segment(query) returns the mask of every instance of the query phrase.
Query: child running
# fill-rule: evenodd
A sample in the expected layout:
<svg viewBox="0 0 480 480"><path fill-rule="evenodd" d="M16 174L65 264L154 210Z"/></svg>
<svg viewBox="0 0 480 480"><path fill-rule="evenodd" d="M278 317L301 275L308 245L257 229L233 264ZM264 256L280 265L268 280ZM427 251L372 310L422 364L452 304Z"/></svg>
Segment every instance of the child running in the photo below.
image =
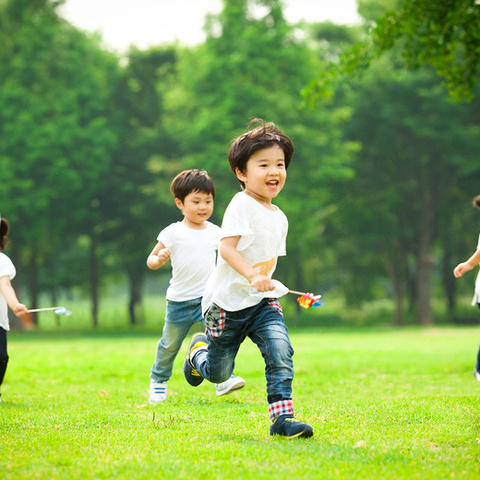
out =
<svg viewBox="0 0 480 480"><path fill-rule="evenodd" d="M12 310L16 316L20 317L29 313L25 304L20 303L12 286L10 281L16 276L16 270L14 265L8 256L2 252L7 247L8 241L9 225L8 220L0 217L0 388L2 384L5 376L9 358L7 350L7 331L9 330L8 305ZM0 394L0 403L1 401L1 392Z"/></svg>
<svg viewBox="0 0 480 480"><path fill-rule="evenodd" d="M455 277L458 278L462 277L464 273L469 271L480 264L480 236L479 236L477 248L476 250L468 260L457 265L453 272ZM472 301L472 306L477 306L480 310L480 271L477 275L475 283L474 295ZM477 354L477 360L473 372L474 377L480 382L480 347ZM478 195L473 199L472 203L474 207L480 209L480 195Z"/></svg>
<svg viewBox="0 0 480 480"><path fill-rule="evenodd" d="M155 360L151 370L150 379L149 403L156 404L167 400L167 383L171 376L175 358L190 328L197 322L204 322L201 309L201 301L206 281L215 265L220 232L220 228L208 221L213 212L215 192L213 180L205 171L194 169L181 172L172 181L171 190L176 205L181 211L184 217L181 222L176 222L163 229L157 237L158 242L146 260L148 268L156 270L163 266L170 258L172 266L172 277L166 293L167 304L165 321L161 338L158 343ZM216 396L224 395L245 386L244 378L232 376L216 385Z"/></svg>
<svg viewBox="0 0 480 480"><path fill-rule="evenodd" d="M277 263L277 257L286 254L287 219L283 212L272 203L284 186L294 148L290 139L272 123L266 123L260 119L254 119L249 126L259 125L234 140L228 154L230 168L239 180L242 190L234 196L227 208L223 219L218 263L206 285L202 305L207 327L207 335L200 333L193 335L188 347L184 365L184 374L188 383L193 386L199 385L205 378L211 382L221 382L227 379L234 368L235 358L242 342L248 337L257 345L265 361L268 409L271 422L270 434L288 438L309 437L313 435L313 427L295 419L292 398L292 384L294 373L292 357L294 353L283 318L282 309L277 297L286 293L272 277Z"/></svg>

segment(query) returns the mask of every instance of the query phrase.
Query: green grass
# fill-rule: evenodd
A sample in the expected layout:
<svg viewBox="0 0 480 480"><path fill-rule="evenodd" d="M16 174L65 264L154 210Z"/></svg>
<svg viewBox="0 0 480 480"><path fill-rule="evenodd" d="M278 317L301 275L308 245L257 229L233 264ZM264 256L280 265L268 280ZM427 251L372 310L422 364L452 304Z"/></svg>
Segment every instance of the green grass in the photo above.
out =
<svg viewBox="0 0 480 480"><path fill-rule="evenodd" d="M256 348L248 340L243 344L237 359L236 372L247 380L246 388L229 396L216 398L213 385L205 382L197 388L189 387L182 375L183 352L177 357L166 403L151 407L147 402L148 378L158 337L150 331L116 334L109 332L11 332L9 336L10 364L2 391L3 402L0 406L0 479L152 479L188 478L211 479L233 478L252 479L479 479L480 387L471 374L479 337L478 327L424 329L314 330L291 329L296 375L294 382L294 404L297 417L314 425L314 438L286 440L269 437L263 361Z"/></svg>

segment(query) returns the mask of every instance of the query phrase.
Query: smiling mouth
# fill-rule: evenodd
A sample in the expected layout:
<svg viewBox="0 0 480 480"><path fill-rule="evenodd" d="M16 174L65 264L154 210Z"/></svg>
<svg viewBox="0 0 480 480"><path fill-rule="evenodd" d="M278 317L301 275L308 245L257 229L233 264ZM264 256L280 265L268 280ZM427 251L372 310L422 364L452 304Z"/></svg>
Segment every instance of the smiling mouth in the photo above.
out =
<svg viewBox="0 0 480 480"><path fill-rule="evenodd" d="M267 182L267 186L272 187L277 187L279 184L278 180L274 180L276 181L271 181Z"/></svg>

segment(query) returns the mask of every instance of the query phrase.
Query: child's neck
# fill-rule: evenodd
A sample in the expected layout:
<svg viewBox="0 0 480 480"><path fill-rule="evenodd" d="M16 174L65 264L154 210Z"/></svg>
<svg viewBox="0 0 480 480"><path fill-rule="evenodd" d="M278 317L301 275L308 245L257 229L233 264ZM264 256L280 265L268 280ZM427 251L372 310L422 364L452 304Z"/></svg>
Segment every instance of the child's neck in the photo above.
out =
<svg viewBox="0 0 480 480"><path fill-rule="evenodd" d="M197 230L202 230L207 228L207 222L205 221L200 223L196 223L191 221L186 218L185 217L182 221L183 224L188 228L194 229Z"/></svg>
<svg viewBox="0 0 480 480"><path fill-rule="evenodd" d="M268 198L266 199L257 195L253 192L245 190L244 189L244 193L252 198L266 208L275 211L276 207L272 204L271 199Z"/></svg>

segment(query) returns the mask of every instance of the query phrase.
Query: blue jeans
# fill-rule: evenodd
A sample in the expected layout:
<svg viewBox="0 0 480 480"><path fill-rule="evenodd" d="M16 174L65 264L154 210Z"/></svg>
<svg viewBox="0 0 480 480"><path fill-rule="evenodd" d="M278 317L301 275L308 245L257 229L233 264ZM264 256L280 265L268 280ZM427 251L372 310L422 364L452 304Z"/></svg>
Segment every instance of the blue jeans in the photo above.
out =
<svg viewBox="0 0 480 480"><path fill-rule="evenodd" d="M269 404L279 403L283 405L285 400L291 407L292 384L294 373L292 357L294 352L290 342L281 307L277 299L263 299L258 305L235 312L231 312L220 309L216 304L212 305L205 316L209 345L208 350L200 350L195 356L192 362L201 376L214 383L220 383L228 379L234 367L236 355L242 342L248 337L257 345L265 361L265 374L267 385L267 399Z"/></svg>
<svg viewBox="0 0 480 480"><path fill-rule="evenodd" d="M205 322L201 310L201 298L178 302L172 301L167 301L166 313L162 336L157 345L157 350L155 360L151 370L150 378L158 383L168 381L172 375L173 364L176 356L181 346L191 327L198 322Z"/></svg>

